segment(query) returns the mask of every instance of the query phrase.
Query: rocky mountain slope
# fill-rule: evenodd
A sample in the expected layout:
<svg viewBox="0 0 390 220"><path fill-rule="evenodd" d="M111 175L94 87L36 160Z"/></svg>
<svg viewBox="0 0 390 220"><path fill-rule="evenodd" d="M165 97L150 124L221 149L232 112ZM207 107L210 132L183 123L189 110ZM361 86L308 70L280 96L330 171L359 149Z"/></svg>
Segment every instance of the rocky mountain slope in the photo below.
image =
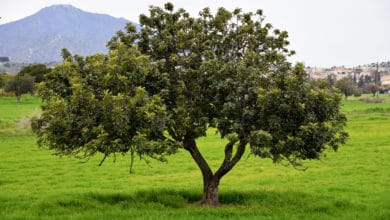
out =
<svg viewBox="0 0 390 220"><path fill-rule="evenodd" d="M61 60L61 49L66 48L73 54L87 55L98 52L107 52L106 43L117 31L124 28L129 21L122 18L115 18L109 15L92 13L83 11L70 5L56 5L44 8L32 15L17 21L0 25L0 56L9 57L11 61L32 63L37 62L42 63Z"/></svg>

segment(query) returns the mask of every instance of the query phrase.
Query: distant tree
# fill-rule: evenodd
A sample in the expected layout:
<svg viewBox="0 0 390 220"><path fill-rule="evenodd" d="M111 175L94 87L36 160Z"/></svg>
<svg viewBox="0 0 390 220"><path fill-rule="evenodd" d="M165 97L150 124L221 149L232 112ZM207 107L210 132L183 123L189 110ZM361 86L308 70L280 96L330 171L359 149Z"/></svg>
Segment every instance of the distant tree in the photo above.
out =
<svg viewBox="0 0 390 220"><path fill-rule="evenodd" d="M327 78L328 86L330 87L334 86L336 81L337 81L336 75L334 74L329 74L328 76L327 74L326 80Z"/></svg>
<svg viewBox="0 0 390 220"><path fill-rule="evenodd" d="M354 82L351 76L347 76L349 77L345 77L337 81L336 80L335 87L338 88L344 95L346 100L348 96L349 96L360 93L358 88Z"/></svg>
<svg viewBox="0 0 390 220"><path fill-rule="evenodd" d="M372 76L366 75L364 77L364 82L367 84L373 82L372 78L370 77Z"/></svg>
<svg viewBox="0 0 390 220"><path fill-rule="evenodd" d="M359 87L357 88L363 88L365 84L364 77L365 76L360 76L358 80L357 86Z"/></svg>
<svg viewBox="0 0 390 220"><path fill-rule="evenodd" d="M357 84L358 88L364 93L371 93L370 84L372 83L374 84L370 75L364 75L360 76Z"/></svg>
<svg viewBox="0 0 390 220"><path fill-rule="evenodd" d="M0 88L4 88L8 80L9 81L13 76L6 73L1 73L0 76Z"/></svg>
<svg viewBox="0 0 390 220"><path fill-rule="evenodd" d="M372 96L376 96L379 92L380 88L380 86L379 86L374 83L369 83L368 86L369 91L374 95Z"/></svg>
<svg viewBox="0 0 390 220"><path fill-rule="evenodd" d="M381 75L379 71L379 67L378 63L374 66L376 67L375 70L371 71L371 76L372 74L373 82L376 84L374 85L380 86L381 84Z"/></svg>
<svg viewBox="0 0 390 220"><path fill-rule="evenodd" d="M376 69L371 73L373 76L374 82L372 82L376 85L375 86L369 85L369 87L374 96L375 96L376 94L377 98L379 98L379 94L381 83L381 75L379 71L379 65L380 64L376 63Z"/></svg>
<svg viewBox="0 0 390 220"><path fill-rule="evenodd" d="M32 76L28 75L22 75L22 76L17 74L17 75L12 78L6 83L5 87L5 91L8 92L14 92L17 99L18 104L19 103L22 95L28 93L33 93L35 90L34 78Z"/></svg>
<svg viewBox="0 0 390 220"><path fill-rule="evenodd" d="M71 59L72 57L71 53L67 50L69 49L63 48L61 51L61 57L62 57L64 61L68 59Z"/></svg>
<svg viewBox="0 0 390 220"><path fill-rule="evenodd" d="M50 72L51 69L46 67L46 65L42 64L34 64L27 66L23 67L19 73L20 76L27 75L33 76L34 78L34 82L37 83L41 82L43 80L43 76L49 72Z"/></svg>
<svg viewBox="0 0 390 220"><path fill-rule="evenodd" d="M5 77L6 73L1 73L0 76L0 89L4 87L3 86L5 85Z"/></svg>
<svg viewBox="0 0 390 220"><path fill-rule="evenodd" d="M297 167L306 159L319 159L327 147L335 149L346 140L347 135L344 129L346 118L340 111L341 96L336 89L312 85L307 80L307 75L302 64L297 64L294 68L285 58L294 52L287 50L287 32L272 29L272 25L265 23L261 9L256 14L244 13L238 8L232 12L222 8L213 16L208 8L203 10L198 18L194 18L182 9L175 11L173 5L169 3L164 8L150 7L150 16L140 15L141 31L137 33L135 27L129 24L125 32L119 31L109 43L109 54L67 59L46 76L39 92L43 100L42 115L33 121L33 129L38 137L38 143L56 151L58 155L92 156L99 152L104 155L102 161L109 155L130 154L130 165L135 155L163 160L165 155L174 153L179 146L189 153L201 171L203 179L203 197L200 204L215 206L219 204L218 188L221 178L231 170L241 159L247 148L255 155L264 158L270 158L276 163L286 161ZM209 127L215 127L226 143L220 166L213 172L198 146L196 140L206 135Z"/></svg>

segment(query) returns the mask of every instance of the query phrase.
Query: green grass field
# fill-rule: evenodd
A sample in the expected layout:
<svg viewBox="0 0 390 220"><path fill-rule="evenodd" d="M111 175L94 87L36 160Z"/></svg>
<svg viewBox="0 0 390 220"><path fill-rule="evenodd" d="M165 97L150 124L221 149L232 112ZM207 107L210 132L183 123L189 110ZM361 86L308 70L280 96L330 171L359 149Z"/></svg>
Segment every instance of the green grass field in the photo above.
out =
<svg viewBox="0 0 390 220"><path fill-rule="evenodd" d="M223 205L219 208L198 207L195 202L201 198L202 185L200 172L188 154L183 151L168 158L168 163L152 161L150 168L142 161L136 161L134 174L129 175L129 155L117 156L115 164L110 157L100 168L98 165L103 155L98 155L88 161L65 157L52 156L52 152L38 147L28 125L28 118L39 113L40 99L24 95L21 103L17 104L15 98L0 97L0 219L384 219L390 219L390 95L382 95L389 101L385 103L364 103L355 98L344 102L343 110L349 119L347 129L350 135L348 142L336 152L329 151L321 161L308 161L304 164L309 168L304 172L296 170L290 166L275 165L269 160L264 160L247 155L239 163L229 174L223 178L220 187L220 200ZM220 162L223 152L221 139L211 130L208 137L199 140L202 152L215 168Z"/></svg>

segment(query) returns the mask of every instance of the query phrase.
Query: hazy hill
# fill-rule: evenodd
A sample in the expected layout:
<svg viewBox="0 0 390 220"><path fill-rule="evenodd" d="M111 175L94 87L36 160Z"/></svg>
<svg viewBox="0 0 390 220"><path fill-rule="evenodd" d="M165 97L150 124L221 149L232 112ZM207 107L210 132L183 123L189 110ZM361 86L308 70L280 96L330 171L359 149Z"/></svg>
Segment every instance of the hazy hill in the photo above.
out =
<svg viewBox="0 0 390 220"><path fill-rule="evenodd" d="M117 31L124 28L125 24L130 21L120 18L115 18L108 15L85 12L70 5L56 5L44 8L32 15L17 21L0 25L0 56L7 56L14 62L26 62L30 63L37 62L48 62L61 60L60 54L62 48L66 48L73 54L78 54L85 55L100 52L107 52L106 43Z"/></svg>

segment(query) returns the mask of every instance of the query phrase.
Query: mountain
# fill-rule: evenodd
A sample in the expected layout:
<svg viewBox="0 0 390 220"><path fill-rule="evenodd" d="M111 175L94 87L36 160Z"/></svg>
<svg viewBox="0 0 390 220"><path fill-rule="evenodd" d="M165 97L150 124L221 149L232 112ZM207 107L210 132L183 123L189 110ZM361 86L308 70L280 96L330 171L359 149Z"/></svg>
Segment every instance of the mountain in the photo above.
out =
<svg viewBox="0 0 390 220"><path fill-rule="evenodd" d="M89 13L69 5L56 5L44 8L32 15L17 21L0 25L0 56L9 57L11 61L32 63L37 62L41 63L61 60L61 49L66 48L73 54L86 55L99 52L107 52L106 44L117 31L124 28L129 21L122 18L115 18L111 16L103 14Z"/></svg>

